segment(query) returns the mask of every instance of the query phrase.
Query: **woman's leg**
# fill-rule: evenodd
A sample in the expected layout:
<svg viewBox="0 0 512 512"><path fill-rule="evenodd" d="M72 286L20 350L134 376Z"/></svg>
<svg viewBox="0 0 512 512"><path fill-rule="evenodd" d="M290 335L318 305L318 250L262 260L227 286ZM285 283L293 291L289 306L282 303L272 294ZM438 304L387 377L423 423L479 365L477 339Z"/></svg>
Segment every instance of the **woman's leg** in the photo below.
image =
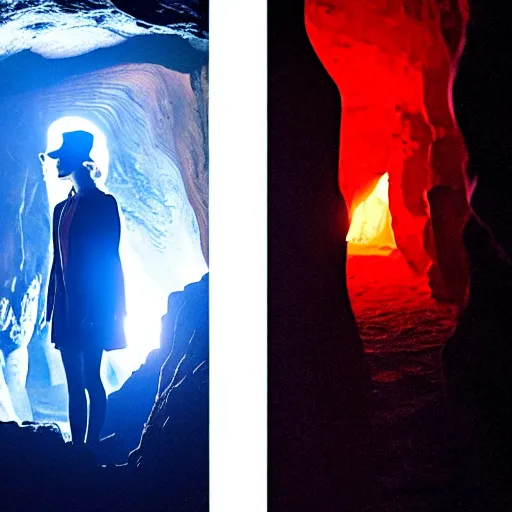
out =
<svg viewBox="0 0 512 512"><path fill-rule="evenodd" d="M85 386L88 392L90 405L89 414L89 424L86 441L88 445L95 445L99 443L101 431L105 420L107 403L106 394L101 378L100 370L103 350L86 348L83 353L84 357L84 370Z"/></svg>
<svg viewBox="0 0 512 512"><path fill-rule="evenodd" d="M66 375L69 398L69 417L72 439L73 444L78 445L84 444L87 425L87 402L83 374L83 359L81 351L69 349L67 350L61 350L62 359Z"/></svg>

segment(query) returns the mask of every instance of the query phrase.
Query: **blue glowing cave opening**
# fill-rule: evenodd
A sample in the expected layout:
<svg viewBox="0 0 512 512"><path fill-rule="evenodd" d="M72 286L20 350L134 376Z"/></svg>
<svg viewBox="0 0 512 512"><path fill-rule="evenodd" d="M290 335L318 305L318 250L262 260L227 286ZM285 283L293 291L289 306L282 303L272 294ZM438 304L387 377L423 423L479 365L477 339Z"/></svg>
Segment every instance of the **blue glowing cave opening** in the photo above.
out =
<svg viewBox="0 0 512 512"><path fill-rule="evenodd" d="M150 351L160 346L161 319L167 311L167 300L170 293L184 288L187 284L198 281L208 270L200 246L197 224L188 201L183 187L172 187L172 194L183 196L175 199L187 211L168 226L168 232L160 232L159 238L151 237L154 243L148 248L147 239L144 250L141 241L145 231L129 216L137 211L137 204L133 204L132 194L123 194L123 189L118 187L114 190L109 189L109 175L111 159L107 137L93 122L84 118L68 116L58 119L48 127L46 153L61 146L63 132L85 129L94 135L94 145L90 155L102 173L97 183L99 188L115 196L120 207L122 227L120 253L125 279L127 310L125 329L128 345L126 349L105 353L102 368L102 376L108 394L120 388L133 371L140 367ZM70 190L70 182L57 179L56 161L46 159L43 170L51 213L55 205L66 198ZM65 376L59 351L51 347L48 354L52 368L54 384L65 384ZM160 263L167 254L176 270L170 277L166 266ZM68 426L64 421L60 427L66 432ZM166 205L174 199L167 197L163 201ZM171 243L161 239L171 236ZM163 247L171 248L162 255Z"/></svg>

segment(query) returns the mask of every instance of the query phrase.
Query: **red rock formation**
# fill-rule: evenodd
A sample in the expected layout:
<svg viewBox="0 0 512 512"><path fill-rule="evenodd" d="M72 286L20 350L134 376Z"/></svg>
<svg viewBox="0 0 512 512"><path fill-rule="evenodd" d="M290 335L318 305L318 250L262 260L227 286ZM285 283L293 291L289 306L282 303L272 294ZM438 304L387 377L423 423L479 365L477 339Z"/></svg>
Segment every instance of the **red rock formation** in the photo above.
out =
<svg viewBox="0 0 512 512"><path fill-rule="evenodd" d="M452 61L460 37L464 14L454 2L442 2L438 5L432 0L405 1L349 0L307 0L306 5L306 23L309 36L320 58L342 93L342 111L339 184L351 214L360 202L365 199L385 172L390 176L389 200L396 243L413 270L418 273L431 272L433 293L462 303L467 281L465 255L462 248L461 235L466 213L463 168L465 150L450 109L448 93ZM458 281L453 279L453 268L464 269ZM432 202L427 193L436 187L441 187ZM452 209L452 201L460 206Z"/></svg>

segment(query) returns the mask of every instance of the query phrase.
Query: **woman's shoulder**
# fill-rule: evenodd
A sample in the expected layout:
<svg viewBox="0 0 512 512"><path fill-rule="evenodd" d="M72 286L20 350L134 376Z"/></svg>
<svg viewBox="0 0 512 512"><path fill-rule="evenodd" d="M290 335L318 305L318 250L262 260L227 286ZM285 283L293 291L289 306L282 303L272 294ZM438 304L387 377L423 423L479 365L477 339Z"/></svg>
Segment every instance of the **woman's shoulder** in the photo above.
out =
<svg viewBox="0 0 512 512"><path fill-rule="evenodd" d="M106 193L104 193L104 197L107 204L108 203L111 208L118 208L118 204L116 199L113 195Z"/></svg>
<svg viewBox="0 0 512 512"><path fill-rule="evenodd" d="M88 192L88 196L92 198L96 201L102 202L102 203L106 204L110 204L115 203L117 206L117 201L113 195L103 191L97 188L93 188Z"/></svg>
<svg viewBox="0 0 512 512"><path fill-rule="evenodd" d="M119 210L117 201L114 196L98 189L92 194L94 198L94 208L98 213L100 212L103 214L116 214L117 216Z"/></svg>
<svg viewBox="0 0 512 512"><path fill-rule="evenodd" d="M64 208L65 204L66 204L66 200L65 200L58 203L57 204L54 208L53 213L54 217L60 216L60 214Z"/></svg>
<svg viewBox="0 0 512 512"><path fill-rule="evenodd" d="M66 203L66 200L65 200L56 204L54 208L54 211L58 211L63 209Z"/></svg>

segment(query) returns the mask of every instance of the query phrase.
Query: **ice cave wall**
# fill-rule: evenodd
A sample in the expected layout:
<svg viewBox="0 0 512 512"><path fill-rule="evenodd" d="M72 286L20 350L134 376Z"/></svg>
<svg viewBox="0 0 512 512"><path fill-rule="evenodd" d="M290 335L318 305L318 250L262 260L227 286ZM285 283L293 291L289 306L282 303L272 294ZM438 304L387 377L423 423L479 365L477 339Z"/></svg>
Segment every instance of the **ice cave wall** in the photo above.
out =
<svg viewBox="0 0 512 512"><path fill-rule="evenodd" d="M36 125L46 127L61 117L68 116L84 117L95 123L106 134L110 153L110 167L107 186L118 199L130 232L142 228L138 243L143 256L147 255L147 271L156 278L178 283L186 263L175 251L184 249L185 233L191 233L193 246L201 240L206 257L208 247L206 230L208 187L206 159L206 139L197 98L192 88L190 75L182 74L157 65L134 64L121 66L74 78L59 86L37 94L33 99L33 107L37 112ZM201 219L200 230L197 218ZM175 229L183 223L183 228Z"/></svg>
<svg viewBox="0 0 512 512"><path fill-rule="evenodd" d="M350 212L367 197L383 174L389 173L389 199L394 235L398 247L414 271L429 274L431 287L436 297L463 302L467 284L466 258L462 245L462 228L468 212L463 168L466 157L463 141L451 111L449 92L453 62L467 16L466 10L456 2L414 1L339 0L325 1L307 0L306 5L306 19L308 34L318 55L340 90L342 97L342 111L339 184Z"/></svg>
<svg viewBox="0 0 512 512"><path fill-rule="evenodd" d="M166 295L201 277L207 269L208 241L207 234L208 208L207 107L207 69L204 65L192 73L181 73L156 64L126 64L93 71L58 82L49 87L4 98L1 104L2 163L0 169L1 188L4 200L0 233L3 248L0 271L0 333L2 345L25 346L32 340L32 351L46 339L46 330L39 330L39 320L43 309L49 261L50 220L48 199L42 171L37 155L46 149L47 128L62 116L78 116L94 122L107 136L111 162L106 187L117 197L126 222L127 234L132 246L136 247L148 275L166 289ZM42 385L51 383L51 367L43 363L37 368ZM49 61L42 74L51 75L57 61Z"/></svg>

